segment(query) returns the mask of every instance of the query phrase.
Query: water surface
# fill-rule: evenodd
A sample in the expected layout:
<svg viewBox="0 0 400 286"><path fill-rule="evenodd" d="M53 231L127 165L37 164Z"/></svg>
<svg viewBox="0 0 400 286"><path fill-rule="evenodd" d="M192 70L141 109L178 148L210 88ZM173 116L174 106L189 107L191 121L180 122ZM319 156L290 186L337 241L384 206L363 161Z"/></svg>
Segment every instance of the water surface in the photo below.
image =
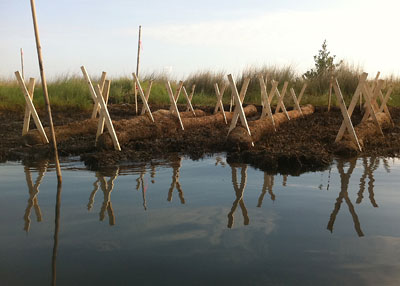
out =
<svg viewBox="0 0 400 286"><path fill-rule="evenodd" d="M222 154L198 162L177 156L166 161L118 167L96 172L86 170L80 161L74 160L62 163L63 179L62 190L58 194L54 166L45 161L24 165L20 163L0 163L0 285L7 285L172 285L384 285L398 285L400 281L400 194L398 188L400 169L398 161L380 158L364 158L348 161L338 161L325 172L309 173L297 177L267 174L244 164L228 165Z"/></svg>

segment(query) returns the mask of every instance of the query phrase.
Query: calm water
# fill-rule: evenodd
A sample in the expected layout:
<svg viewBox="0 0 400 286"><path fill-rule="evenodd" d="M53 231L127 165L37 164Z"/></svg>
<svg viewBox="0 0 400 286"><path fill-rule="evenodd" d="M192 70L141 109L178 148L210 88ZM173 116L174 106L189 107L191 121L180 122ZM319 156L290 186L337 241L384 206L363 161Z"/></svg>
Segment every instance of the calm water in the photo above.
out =
<svg viewBox="0 0 400 286"><path fill-rule="evenodd" d="M267 174L246 165L228 165L222 155L195 162L178 156L169 161L137 166L123 166L101 172L87 171L79 161L63 162L63 187L57 198L56 178L53 166L46 162L25 166L19 163L0 164L0 285L122 285L376 285L400 285L400 192L398 185L400 174L400 163L390 159L371 158L337 162L326 172L309 173L296 177Z"/></svg>

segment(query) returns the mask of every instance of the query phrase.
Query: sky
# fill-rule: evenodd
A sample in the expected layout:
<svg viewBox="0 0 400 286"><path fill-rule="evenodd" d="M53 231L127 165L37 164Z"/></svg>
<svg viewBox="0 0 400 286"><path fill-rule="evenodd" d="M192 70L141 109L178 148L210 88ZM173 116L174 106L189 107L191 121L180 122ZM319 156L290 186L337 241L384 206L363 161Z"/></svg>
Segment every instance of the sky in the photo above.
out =
<svg viewBox="0 0 400 286"><path fill-rule="evenodd" d="M153 0L141 1L116 0L112 1L98 0L36 0L36 6L45 71L49 79L67 75L80 75L80 66L85 65L90 74L101 76L101 71L107 71L110 77L129 76L136 68L138 26L142 24L142 44L139 75L155 72L166 72L177 79L202 70L222 71L228 73L237 73L249 67L274 66L292 66L300 75L314 66L313 56L317 54L323 41L327 39L328 49L339 59L359 67L372 75L381 70L382 76L400 75L399 49L400 45L398 13L400 9L400 1L390 0L371 1L349 0L326 1L322 0L273 0L225 0L213 1L209 0L195 1L172 0L168 1ZM25 77L38 77L39 73L31 13L29 0L0 0L0 30L2 37L0 47L0 78L12 78L15 71L21 69L20 58L20 48L24 49Z"/></svg>

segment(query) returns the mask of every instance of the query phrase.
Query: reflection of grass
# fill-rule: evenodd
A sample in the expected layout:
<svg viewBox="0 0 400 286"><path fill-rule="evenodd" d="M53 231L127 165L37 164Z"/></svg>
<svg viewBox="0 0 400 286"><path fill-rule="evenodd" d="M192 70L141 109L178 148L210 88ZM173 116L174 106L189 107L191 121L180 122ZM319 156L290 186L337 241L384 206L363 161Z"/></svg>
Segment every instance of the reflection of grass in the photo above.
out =
<svg viewBox="0 0 400 286"><path fill-rule="evenodd" d="M251 79L246 96L245 103L251 103L260 104L260 89L258 79L258 74L268 75L268 84L267 89L269 93L272 79L279 81L279 91L285 81L289 81L289 85L285 100L289 107L293 105L289 90L292 86L298 95L304 82L291 67L266 67L258 68L252 67L235 76L239 90L245 78L250 77ZM93 104L86 82L81 77L74 76L70 77L61 77L48 83L48 87L51 105L63 109L77 108L82 109L90 109ZM227 84L226 72L201 71L190 75L185 80L185 85L189 94L192 85L196 83L196 91L193 100L193 104L200 105L215 105L216 99L214 88L214 83ZM0 108L5 109L20 110L24 108L25 102L21 91L15 80L0 80ZM149 102L151 104L169 104L169 98L165 86L168 76L164 74L151 74L142 76L143 83L142 88L147 89L149 80L154 80ZM112 79L110 94L110 103L134 103L133 88L133 79L128 77ZM357 84L360 69L345 66L337 72L337 77L346 101L348 103ZM310 80L301 104L309 103L321 106L327 105L328 99L326 90L322 95L317 93L321 88L321 82ZM400 106L400 78L392 76L387 79L395 86L389 104L393 106ZM40 109L44 104L40 82L36 83L34 102ZM229 103L231 92L229 86L225 91L223 99L224 103ZM178 84L176 80L170 80L174 91ZM185 99L182 93L178 103L184 103ZM93 79L94 84L99 79ZM335 96L332 101L335 106Z"/></svg>

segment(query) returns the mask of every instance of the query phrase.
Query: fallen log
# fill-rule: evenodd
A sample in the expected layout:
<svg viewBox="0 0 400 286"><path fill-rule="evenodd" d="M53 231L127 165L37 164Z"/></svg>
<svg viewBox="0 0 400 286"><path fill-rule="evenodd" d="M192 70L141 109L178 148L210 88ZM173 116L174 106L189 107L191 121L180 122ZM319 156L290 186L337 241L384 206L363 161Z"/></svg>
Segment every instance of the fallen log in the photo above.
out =
<svg viewBox="0 0 400 286"><path fill-rule="evenodd" d="M114 126L117 134L118 139L120 144L123 145L131 141L153 138L171 137L178 132L183 132L175 115L171 115L168 111L158 111L153 114L156 123L152 123L148 118L141 118L139 123L137 118L115 122ZM181 116L182 121L185 131L203 126L209 126L210 128L225 121L222 113L216 113L218 114L200 117L187 117ZM98 143L98 147L104 149L113 149L113 144L110 135L107 133L103 133L99 138ZM251 116L257 113L257 109L254 105L250 105L244 108L246 116ZM228 121L232 120L233 112L226 112L225 114Z"/></svg>
<svg viewBox="0 0 400 286"><path fill-rule="evenodd" d="M373 119L369 118L370 119L364 121L357 125L354 129L361 147L363 149L366 141L374 136L382 136ZM348 133L344 135L342 140L336 143L335 154L349 156L353 156L360 152L355 143L352 141L350 136ZM382 112L376 113L376 117L382 129L387 129L391 127L391 122L390 118L386 113Z"/></svg>
<svg viewBox="0 0 400 286"><path fill-rule="evenodd" d="M58 142L60 143L69 139L72 137L79 137L91 135L95 136L97 131L98 119L87 119L87 120L76 122L70 123L66 125L55 126L55 134ZM28 145L35 145L44 144L37 130L30 130L27 134L23 136L23 144ZM153 111L153 116L156 121L162 121L167 116L171 113L167 110L159 110L154 112ZM136 124L144 124L149 125L151 121L146 114L145 115L137 116L131 119L137 122ZM193 117L192 112L180 112L181 118L188 118ZM195 109L196 117L200 118L206 114L203 110ZM50 131L48 127L45 127L45 133L49 136ZM114 128L119 125L118 121L113 121Z"/></svg>
<svg viewBox="0 0 400 286"><path fill-rule="evenodd" d="M252 146L252 142L256 142L260 140L264 135L274 132L274 127L270 118L266 116L265 118L253 121L249 121L248 123L251 134L251 138L248 134L246 129L242 126L238 126L232 130L228 137L227 142L227 146L229 150L238 149L243 150L248 149ZM284 113L278 113L273 115L276 130L282 122L283 123L288 121L288 119ZM314 112L314 108L311 104L301 107L302 112L304 116L312 114ZM288 114L291 120L301 117L301 113L297 110L293 110L288 112Z"/></svg>

